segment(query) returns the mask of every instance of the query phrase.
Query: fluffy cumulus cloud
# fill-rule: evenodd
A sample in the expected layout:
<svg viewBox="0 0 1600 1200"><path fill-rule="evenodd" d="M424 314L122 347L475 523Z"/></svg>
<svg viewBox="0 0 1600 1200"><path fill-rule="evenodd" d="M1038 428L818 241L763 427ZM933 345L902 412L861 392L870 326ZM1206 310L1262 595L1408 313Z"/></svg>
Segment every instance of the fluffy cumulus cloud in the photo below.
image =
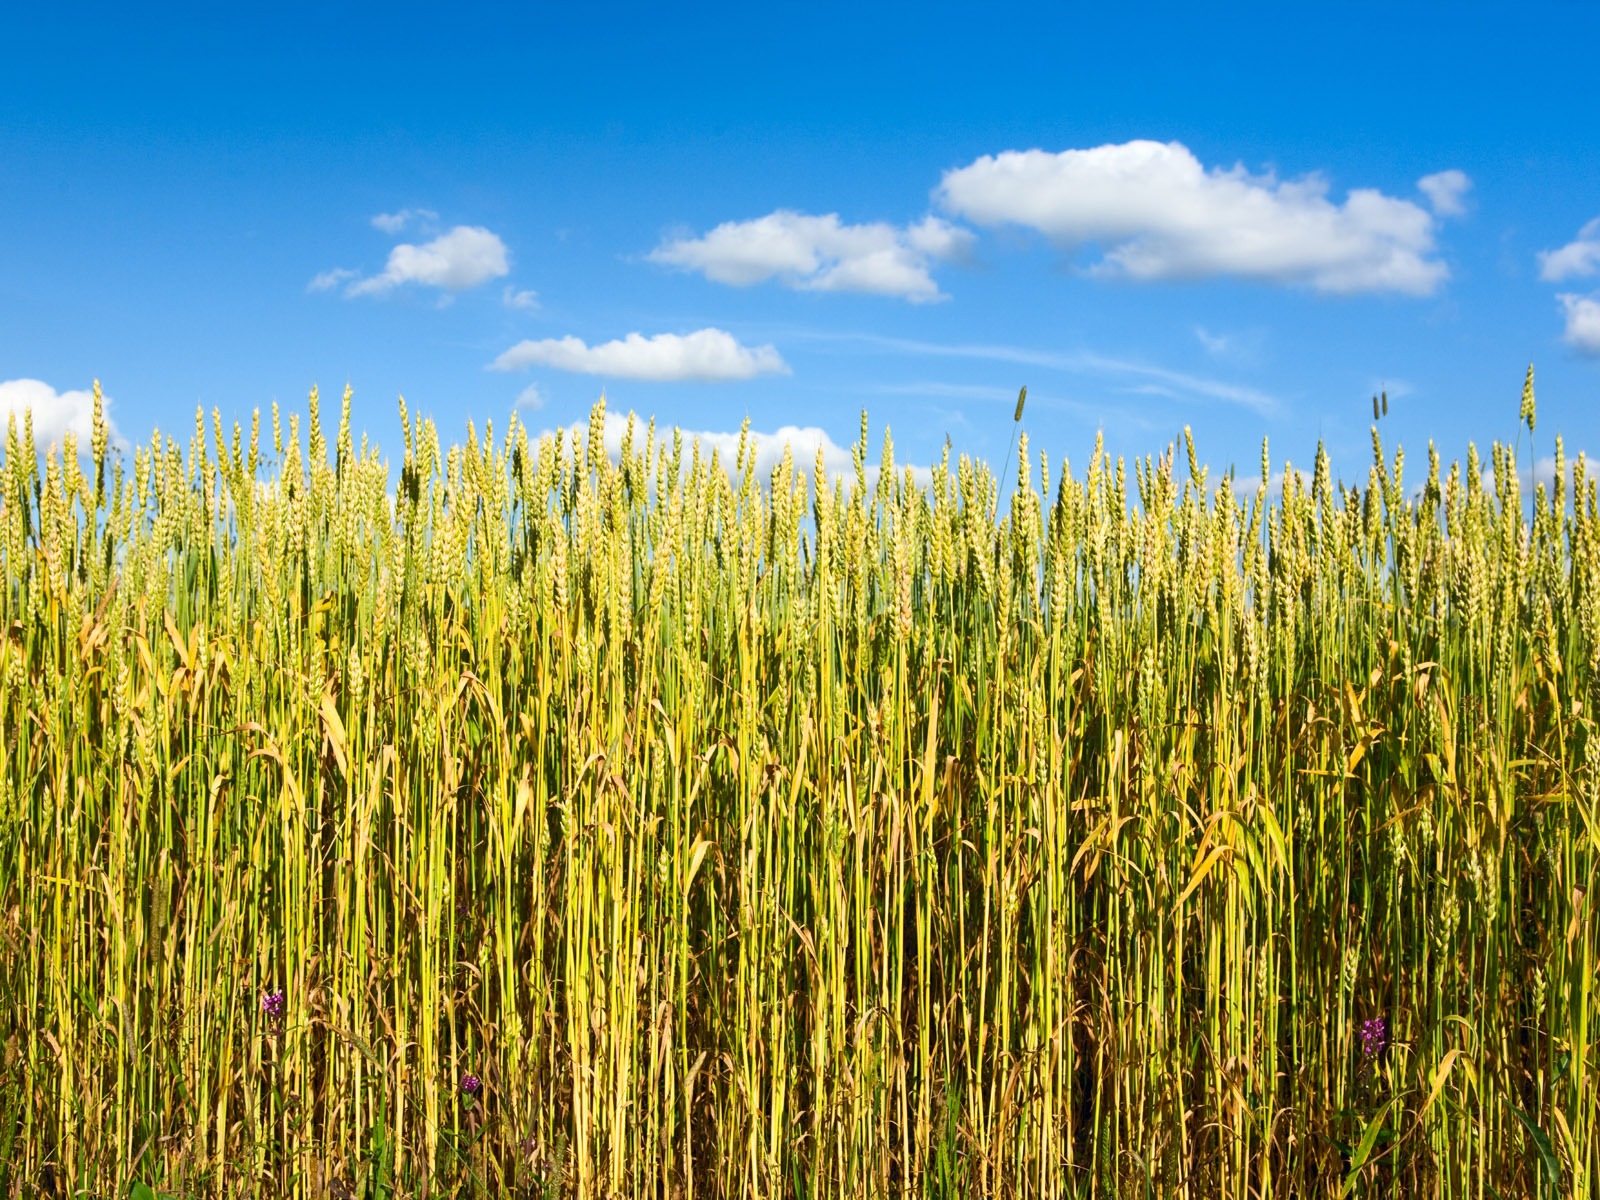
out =
<svg viewBox="0 0 1600 1200"><path fill-rule="evenodd" d="M403 284L414 283L456 292L469 289L509 273L509 252L500 238L484 227L458 226L422 246L403 243L391 249L384 273L351 285L351 294L383 293Z"/></svg>
<svg viewBox="0 0 1600 1200"><path fill-rule="evenodd" d="M0 382L0 437L14 415L21 436L28 411L32 412L35 446L41 453L51 446L62 447L66 433L75 435L80 455L88 455L92 449L93 419L93 394L91 390L72 390L61 392L43 381L25 378ZM112 448L125 451L129 448L127 441L117 430L110 416L111 401L102 396L109 443Z"/></svg>
<svg viewBox="0 0 1600 1200"><path fill-rule="evenodd" d="M1207 169L1183 144L1135 141L1056 153L1030 149L987 156L945 174L935 194L946 211L984 226L1012 224L1035 229L1065 247L1098 246L1102 258L1090 269L1093 274L1145 281L1225 276L1310 287L1327 293L1392 292L1428 296L1448 277L1448 267L1435 256L1436 215L1458 204L1469 181L1457 171L1428 176L1425 190L1436 211L1369 189L1352 189L1341 204L1329 199L1327 181L1315 174L1292 180L1251 174L1242 166Z"/></svg>
<svg viewBox="0 0 1600 1200"><path fill-rule="evenodd" d="M869 293L922 302L945 299L929 272L933 262L960 258L972 246L973 234L934 216L906 228L883 223L845 225L836 213L816 216L780 209L759 219L723 223L701 237L668 240L649 255L652 262L703 273L710 280L735 286L747 286L774 279L794 289Z"/></svg>
<svg viewBox="0 0 1600 1200"><path fill-rule="evenodd" d="M502 240L488 229L475 226L458 226L424 244L401 243L391 249L384 272L362 279L357 271L341 268L322 272L312 279L308 290L323 291L343 286L345 296L382 295L406 284L433 287L451 294L464 291L509 274L510 252Z"/></svg>
<svg viewBox="0 0 1600 1200"><path fill-rule="evenodd" d="M1600 216L1584 224L1574 240L1556 250L1539 252L1540 278L1548 282L1558 282L1600 275ZM1556 296L1565 317L1564 340L1581 354L1600 356L1600 294L1561 293Z"/></svg>
<svg viewBox="0 0 1600 1200"><path fill-rule="evenodd" d="M1600 274L1600 216L1584 225L1575 240L1555 250L1542 252L1538 255L1541 279L1551 282L1559 282L1569 279Z"/></svg>
<svg viewBox="0 0 1600 1200"><path fill-rule="evenodd" d="M1600 356L1600 299L1595 296L1581 296L1573 294L1559 294L1558 299L1564 309L1565 321L1564 340L1582 354Z"/></svg>
<svg viewBox="0 0 1600 1200"><path fill-rule="evenodd" d="M535 366L620 379L644 381L707 381L746 380L763 374L788 373L789 369L773 346L745 347L730 334L717 328L706 328L687 335L659 334L648 338L634 331L624 338L590 346L576 336L523 341L505 351L491 365L496 370L512 370Z"/></svg>

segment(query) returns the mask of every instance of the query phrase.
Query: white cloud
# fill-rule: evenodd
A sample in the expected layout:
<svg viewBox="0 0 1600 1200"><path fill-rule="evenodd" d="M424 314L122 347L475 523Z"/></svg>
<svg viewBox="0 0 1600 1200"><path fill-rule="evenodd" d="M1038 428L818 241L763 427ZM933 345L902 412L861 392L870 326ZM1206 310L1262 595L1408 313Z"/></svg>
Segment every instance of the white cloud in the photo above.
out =
<svg viewBox="0 0 1600 1200"><path fill-rule="evenodd" d="M1464 214L1466 210L1463 198L1472 186L1470 178L1463 171L1452 169L1425 176L1418 181L1418 187L1428 199L1435 214L1442 217L1457 216Z"/></svg>
<svg viewBox="0 0 1600 1200"><path fill-rule="evenodd" d="M1182 394L1220 400L1252 410L1261 415L1272 415L1278 407L1276 399L1255 388L1225 382L1144 363L1122 360L1090 353L1073 356L1076 369L1087 372L1148 379L1167 386Z"/></svg>
<svg viewBox="0 0 1600 1200"><path fill-rule="evenodd" d="M542 408L544 404L544 397L536 384L530 384L520 392L514 403L514 407L518 409L535 410Z"/></svg>
<svg viewBox="0 0 1600 1200"><path fill-rule="evenodd" d="M783 458L785 444L790 448L794 469L810 478L814 474L817 451L821 447L826 480L844 479L847 495L854 486L854 465L851 447L838 445L821 427L786 425L769 432L749 431L749 445L754 449L756 480L765 486ZM694 444L698 442L702 459L708 461L714 449L720 465L735 482L740 431L682 431L684 463L690 462ZM621 447L629 418L609 408L605 414L603 439L606 451L613 462L620 462ZM874 450L867 455L866 473L869 492L877 486L882 429L872 431ZM897 462L895 473L901 477L909 465L916 487L927 488L932 484L932 467ZM586 418L538 435L536 442L546 434L562 436L570 447L573 432L587 438L590 423ZM642 451L648 419L634 418L633 451ZM674 431L664 431L658 422L655 441L670 453Z"/></svg>
<svg viewBox="0 0 1600 1200"><path fill-rule="evenodd" d="M1540 483L1549 491L1553 491L1555 476L1555 459L1553 455L1539 457L1536 463L1521 461L1517 463L1517 479L1524 496L1532 494ZM1480 484L1484 489L1492 491L1495 486L1495 474L1492 466L1481 469ZM1570 486L1572 466L1578 456L1574 455L1568 458L1566 483ZM1413 494L1419 494L1423 484L1413 488Z"/></svg>
<svg viewBox="0 0 1600 1200"><path fill-rule="evenodd" d="M348 297L385 293L405 284L416 284L440 288L447 292L460 292L509 274L509 250L498 236L483 227L458 226L422 246L403 242L391 249L385 270L379 275L360 280L357 272L342 268L323 272L311 280L309 291L329 290L349 281L343 292Z"/></svg>
<svg viewBox="0 0 1600 1200"><path fill-rule="evenodd" d="M708 381L749 379L762 374L790 372L774 346L744 347L730 334L717 328L706 328L687 335L661 334L647 338L636 332L615 340L591 347L577 337L523 341L502 353L491 366L501 371L540 365L565 371L606 376L618 379L658 381Z"/></svg>
<svg viewBox="0 0 1600 1200"><path fill-rule="evenodd" d="M359 276L359 272L349 268L337 268L322 272L315 276L307 286L307 290L313 292L331 290L346 282Z"/></svg>
<svg viewBox="0 0 1600 1200"><path fill-rule="evenodd" d="M1204 327L1197 325L1194 329L1195 336L1210 357L1225 358L1232 353L1235 345L1234 338L1226 334L1213 334Z"/></svg>
<svg viewBox="0 0 1600 1200"><path fill-rule="evenodd" d="M1386 394L1390 402L1397 402L1416 394L1416 387L1405 379L1386 377L1369 377L1364 393L1367 398L1368 407L1366 411L1370 414L1370 401L1372 397L1381 397Z"/></svg>
<svg viewBox="0 0 1600 1200"><path fill-rule="evenodd" d="M434 240L420 246L404 243L392 248L384 273L352 286L352 294L382 292L405 283L416 283L460 292L509 273L509 251L499 237L483 227L458 226Z"/></svg>
<svg viewBox="0 0 1600 1200"><path fill-rule="evenodd" d="M539 304L536 291L530 290L519 290L507 285L503 291L503 301L506 307L525 310L537 309Z"/></svg>
<svg viewBox="0 0 1600 1200"><path fill-rule="evenodd" d="M1600 273L1600 216L1583 225L1576 240L1556 250L1539 253L1540 275L1543 280L1553 282Z"/></svg>
<svg viewBox="0 0 1600 1200"><path fill-rule="evenodd" d="M1600 355L1600 297L1562 293L1557 298L1563 306L1565 314L1564 340L1581 353L1587 355Z"/></svg>
<svg viewBox="0 0 1600 1200"><path fill-rule="evenodd" d="M0 382L0 438L4 438L8 420L15 415L20 436L24 429L27 411L32 409L35 445L42 454L51 444L59 448L68 431L76 436L80 454L86 455L92 452L93 417L93 390L71 390L59 393L50 385L38 380L25 378ZM130 444L118 431L110 416L111 400L102 395L109 445L125 452Z"/></svg>
<svg viewBox="0 0 1600 1200"><path fill-rule="evenodd" d="M946 210L982 225L1017 224L1037 230L1064 246L1098 245L1103 255L1091 274L1140 280L1192 279L1224 275L1275 283L1304 285L1329 293L1388 291L1429 295L1448 277L1448 267L1434 256L1435 217L1419 205L1368 189L1351 189L1342 205L1328 200L1328 183L1316 174L1282 182L1271 174L1252 176L1241 165L1207 170L1183 144L1135 141L1053 154L1040 150L1004 152L945 173L936 195ZM1440 185L1441 176L1430 176L1435 191L1452 198L1452 184Z"/></svg>
<svg viewBox="0 0 1600 1200"><path fill-rule="evenodd" d="M438 214L430 210L406 208L391 214L378 214L371 218L371 223L374 228L392 235L397 234L414 220L424 223L437 222Z"/></svg>
<svg viewBox="0 0 1600 1200"><path fill-rule="evenodd" d="M846 291L901 297L917 303L945 299L929 272L933 261L959 259L974 241L972 233L931 215L916 225L903 228L884 223L844 225L837 214L814 216L781 209L759 219L722 223L704 236L666 241L648 256L650 261L700 272L713 281L742 287L776 278L795 290Z"/></svg>
<svg viewBox="0 0 1600 1200"><path fill-rule="evenodd" d="M1194 336L1210 359L1219 364L1247 367L1256 367L1264 361L1269 343L1268 331L1259 325L1222 331L1196 324L1193 328Z"/></svg>
<svg viewBox="0 0 1600 1200"><path fill-rule="evenodd" d="M879 394L964 400L982 400L1015 405L1017 389L997 385L952 383L944 381L926 381L924 382L888 384L875 385L871 390Z"/></svg>
<svg viewBox="0 0 1600 1200"><path fill-rule="evenodd" d="M904 234L906 242L916 251L934 259L949 261L960 261L969 255L976 240L975 235L970 231L930 215L914 226L907 227Z"/></svg>
<svg viewBox="0 0 1600 1200"><path fill-rule="evenodd" d="M1283 495L1288 473L1292 470L1296 479L1297 492L1309 492L1314 482L1313 474L1305 469L1291 467L1281 468L1271 474L1268 485L1268 498L1278 501ZM1235 493L1249 493L1252 489L1250 479L1241 472ZM1259 487L1259 474L1254 479L1255 485Z"/></svg>
<svg viewBox="0 0 1600 1200"><path fill-rule="evenodd" d="M1090 352L1058 352L995 344L934 343L863 333L811 335L821 340L864 343L899 352L928 356L967 358L1016 364L1076 374L1129 380L1164 387L1163 391L1147 388L1152 394L1177 395L1225 401L1268 416L1278 411L1279 403L1274 397L1255 388L1212 379L1141 362L1125 360Z"/></svg>

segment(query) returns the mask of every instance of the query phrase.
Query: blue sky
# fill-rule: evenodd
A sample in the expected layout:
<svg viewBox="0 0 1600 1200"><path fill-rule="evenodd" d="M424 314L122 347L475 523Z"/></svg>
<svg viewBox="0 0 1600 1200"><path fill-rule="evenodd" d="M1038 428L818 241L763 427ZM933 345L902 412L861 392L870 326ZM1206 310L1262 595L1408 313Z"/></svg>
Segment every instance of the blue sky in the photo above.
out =
<svg viewBox="0 0 1600 1200"><path fill-rule="evenodd" d="M88 426L84 391L99 377L120 437L144 444L155 427L187 441L197 404L247 428L254 408L304 412L310 385L320 385L330 435L344 384L354 387L353 420L399 471L398 395L458 441L469 419L503 432L513 409L534 432L583 420L603 388L611 410L710 435L795 428L807 467L819 442L839 464L869 409L875 451L887 424L901 465L935 463L945 442L997 465L1007 449L1017 388L1027 384L1030 446L1082 469L1099 430L1115 454L1156 454L1192 425L1203 459L1255 479L1264 435L1276 465L1310 466L1319 437L1348 481L1365 482L1373 392L1388 389L1385 442L1406 446L1408 479L1421 480L1430 436L1447 460L1515 436L1523 370L1537 364L1538 450L1600 453L1600 142L1593 71L1600 5L1564 0L1514 6L1351 3L1306 13L1291 5L701 5L312 5L172 7L157 21L136 6L33 5L6 16L0 47L0 411L31 403L42 437Z"/></svg>

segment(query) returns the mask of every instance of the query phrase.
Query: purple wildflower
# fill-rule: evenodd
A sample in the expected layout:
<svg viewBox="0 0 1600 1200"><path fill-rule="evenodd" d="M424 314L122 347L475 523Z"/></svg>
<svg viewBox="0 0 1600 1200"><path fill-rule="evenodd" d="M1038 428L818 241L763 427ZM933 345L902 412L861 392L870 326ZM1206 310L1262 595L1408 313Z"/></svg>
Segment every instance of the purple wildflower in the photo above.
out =
<svg viewBox="0 0 1600 1200"><path fill-rule="evenodd" d="M1381 1055L1387 1046L1388 1032L1386 1020L1381 1016L1364 1021L1359 1028L1359 1036L1364 1057L1370 1059Z"/></svg>
<svg viewBox="0 0 1600 1200"><path fill-rule="evenodd" d="M282 1019L285 1007L285 993L283 989L265 991L262 998L262 1010L272 1024L278 1024Z"/></svg>
<svg viewBox="0 0 1600 1200"><path fill-rule="evenodd" d="M477 1075L470 1073L464 1076L461 1085L462 1091L469 1096L476 1097L482 1092L482 1081Z"/></svg>

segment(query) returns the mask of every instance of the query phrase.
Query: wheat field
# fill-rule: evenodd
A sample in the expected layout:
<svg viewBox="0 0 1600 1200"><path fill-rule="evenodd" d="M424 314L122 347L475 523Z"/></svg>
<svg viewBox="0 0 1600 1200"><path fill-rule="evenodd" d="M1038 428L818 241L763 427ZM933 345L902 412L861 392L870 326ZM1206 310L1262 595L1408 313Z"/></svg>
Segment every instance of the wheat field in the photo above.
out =
<svg viewBox="0 0 1600 1200"><path fill-rule="evenodd" d="M1191 439L1128 466L1096 445L1077 470L1019 443L1005 482L962 455L918 488L885 433L874 479L865 414L851 476L791 459L760 479L748 437L731 465L632 420L619 455L605 452L603 400L586 435L536 440L516 421L451 448L405 410L402 471L352 441L348 390L331 448L312 391L307 422L231 431L199 412L187 447L159 434L113 467L97 387L93 445L37 454L30 421L10 423L0 478L0 728L0 1193L28 1197L1229 1197L1562 1197L1600 1194L1595 888L1600 860L1600 500L1581 455L1525 495L1527 443L1444 468L1431 452L1420 488L1379 439L1359 487L1336 483L1320 450L1307 477L1262 455L1260 481L1205 471ZM1531 369L1519 429L1536 436Z"/></svg>

